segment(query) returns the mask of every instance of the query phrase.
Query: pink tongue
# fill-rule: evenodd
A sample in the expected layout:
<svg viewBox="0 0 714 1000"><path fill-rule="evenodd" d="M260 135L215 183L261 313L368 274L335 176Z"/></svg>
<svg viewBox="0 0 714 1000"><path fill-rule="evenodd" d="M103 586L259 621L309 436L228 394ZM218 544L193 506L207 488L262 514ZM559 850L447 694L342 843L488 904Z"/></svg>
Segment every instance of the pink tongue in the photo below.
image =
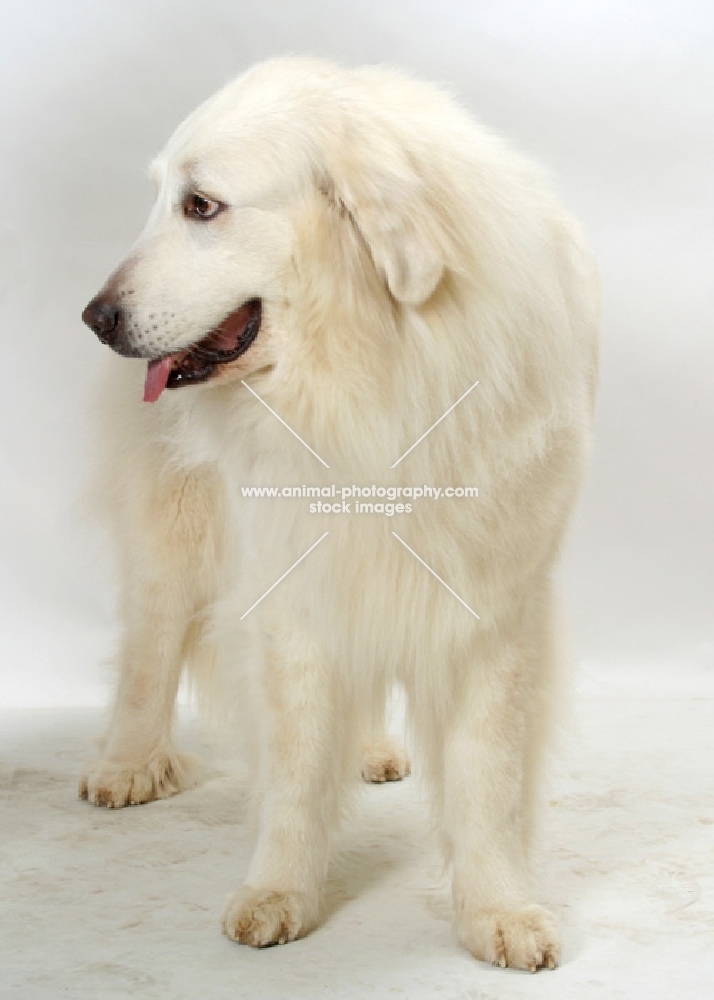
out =
<svg viewBox="0 0 714 1000"><path fill-rule="evenodd" d="M170 356L157 361L150 361L148 365L144 390L143 401L152 403L157 401L163 391L166 387L174 359Z"/></svg>

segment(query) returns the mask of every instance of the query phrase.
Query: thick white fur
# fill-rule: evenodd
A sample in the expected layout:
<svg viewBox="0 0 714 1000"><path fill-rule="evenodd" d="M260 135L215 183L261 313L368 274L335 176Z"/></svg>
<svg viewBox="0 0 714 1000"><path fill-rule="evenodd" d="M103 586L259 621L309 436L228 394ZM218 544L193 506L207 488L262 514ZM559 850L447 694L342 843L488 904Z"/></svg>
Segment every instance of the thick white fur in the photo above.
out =
<svg viewBox="0 0 714 1000"><path fill-rule="evenodd" d="M82 790L93 801L119 805L173 793L190 779L171 741L171 717L181 666L188 659L199 690L235 709L256 770L257 845L244 885L227 903L223 925L229 937L258 946L292 939L316 925L331 833L339 816L346 776L357 772L363 734L378 727L391 684L404 685L417 754L430 786L453 878L456 931L474 956L528 969L557 964L561 946L553 917L530 901L526 846L550 705L556 693L557 640L551 571L585 470L596 377L599 282L578 228L550 194L539 172L433 88L384 69L343 70L310 60L283 59L261 64L220 92L183 122L153 167L160 193L146 230L107 287L123 303L136 345L159 355L192 344L248 298L263 298L264 325L254 347L210 384L165 393L153 407L140 403L143 364L116 360L105 395L101 504L113 517L123 568L123 637L119 689L101 760L84 775ZM309 514L302 501L242 499L240 485L332 484L477 485L479 500L415 503L413 513L396 518ZM231 206L211 224L186 221L177 207L186 184ZM328 529L329 536L243 621L239 617ZM391 535L393 529L481 616L477 620ZM242 384L242 378L331 466L327 471ZM480 385L396 467L389 467L478 379Z"/></svg>

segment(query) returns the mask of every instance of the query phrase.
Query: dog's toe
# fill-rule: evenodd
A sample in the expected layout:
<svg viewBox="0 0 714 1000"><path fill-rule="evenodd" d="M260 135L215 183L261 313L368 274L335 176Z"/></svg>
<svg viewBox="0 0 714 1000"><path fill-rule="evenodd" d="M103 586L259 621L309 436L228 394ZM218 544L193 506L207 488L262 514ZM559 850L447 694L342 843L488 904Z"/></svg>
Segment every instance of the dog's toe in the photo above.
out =
<svg viewBox="0 0 714 1000"><path fill-rule="evenodd" d="M504 968L509 967L535 972L540 968L554 969L559 962L561 953L560 939L556 921L550 912L542 907L532 904L515 910L497 909L478 909L463 917L460 924L460 932L462 940L476 958L486 961Z"/></svg>
<svg viewBox="0 0 714 1000"><path fill-rule="evenodd" d="M165 751L155 753L145 764L106 760L100 760L89 767L80 780L79 787L79 797L95 805L115 808L146 803L157 799L169 797L192 785L195 768L194 758Z"/></svg>
<svg viewBox="0 0 714 1000"><path fill-rule="evenodd" d="M245 885L232 895L227 902L222 919L223 933L236 942L260 948L289 942L305 935L314 924L314 917L305 894L297 892L281 892L254 889Z"/></svg>
<svg viewBox="0 0 714 1000"><path fill-rule="evenodd" d="M365 748L362 764L362 777L366 782L377 783L402 780L411 773L411 764L406 750L403 745L398 739L391 737L385 737L368 744Z"/></svg>

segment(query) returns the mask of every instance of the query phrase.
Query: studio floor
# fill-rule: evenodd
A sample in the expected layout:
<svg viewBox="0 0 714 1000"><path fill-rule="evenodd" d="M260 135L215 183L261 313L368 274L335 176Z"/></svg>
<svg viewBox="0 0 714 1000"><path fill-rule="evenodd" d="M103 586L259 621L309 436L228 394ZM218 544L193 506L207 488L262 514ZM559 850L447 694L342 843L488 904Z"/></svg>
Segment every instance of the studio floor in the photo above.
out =
<svg viewBox="0 0 714 1000"><path fill-rule="evenodd" d="M418 781L368 787L345 828L329 876L323 925L303 941L259 952L236 945L220 935L219 918L224 897L243 880L249 853L246 782L223 764L210 762L200 786L173 799L118 811L94 808L76 798L77 777L103 719L99 710L21 710L0 714L0 997L15 1000L42 998L160 998L164 1000L242 998L437 998L441 1000L624 998L628 1000L709 1000L714 994L714 684L682 675L666 681L611 675L586 677L580 686L561 764L549 783L537 870L540 900L557 912L563 928L564 952L561 968L532 975L493 968L474 960L453 941L449 899ZM201 750L201 737L194 721L181 721L182 748Z"/></svg>

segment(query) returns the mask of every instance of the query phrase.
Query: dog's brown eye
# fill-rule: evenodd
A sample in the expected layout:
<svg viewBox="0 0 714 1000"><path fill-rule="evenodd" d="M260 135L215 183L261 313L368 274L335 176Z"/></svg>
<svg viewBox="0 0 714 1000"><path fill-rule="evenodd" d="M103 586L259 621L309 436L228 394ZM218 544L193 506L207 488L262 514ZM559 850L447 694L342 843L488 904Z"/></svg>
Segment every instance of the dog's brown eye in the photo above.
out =
<svg viewBox="0 0 714 1000"><path fill-rule="evenodd" d="M221 212L225 206L220 202L197 193L193 193L188 196L184 202L183 208L184 214L188 217L204 220L209 220L213 218Z"/></svg>

